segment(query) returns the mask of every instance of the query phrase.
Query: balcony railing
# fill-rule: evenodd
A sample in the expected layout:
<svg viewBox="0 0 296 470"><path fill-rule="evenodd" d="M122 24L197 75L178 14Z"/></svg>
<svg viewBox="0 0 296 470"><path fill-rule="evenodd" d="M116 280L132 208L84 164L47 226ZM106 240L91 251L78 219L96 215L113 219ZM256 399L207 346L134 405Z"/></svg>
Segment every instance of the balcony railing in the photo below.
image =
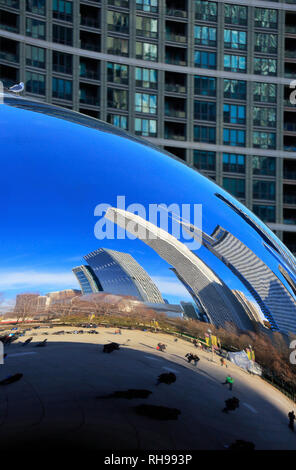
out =
<svg viewBox="0 0 296 470"><path fill-rule="evenodd" d="M289 204L296 204L296 195L287 195L287 194L283 196L284 203Z"/></svg>
<svg viewBox="0 0 296 470"><path fill-rule="evenodd" d="M170 8L166 8L166 15L168 16L172 16L182 18L187 18L187 11L182 10L178 9Z"/></svg>
<svg viewBox="0 0 296 470"><path fill-rule="evenodd" d="M186 117L186 112L182 110L170 109L166 109L165 111L165 115L169 117L184 118Z"/></svg>
<svg viewBox="0 0 296 470"><path fill-rule="evenodd" d="M182 134L178 134L174 132L170 131L165 131L165 139L172 140L185 141L185 136Z"/></svg>
<svg viewBox="0 0 296 470"><path fill-rule="evenodd" d="M296 26L292 25L286 25L285 28L285 32L288 33L296 34Z"/></svg>
<svg viewBox="0 0 296 470"><path fill-rule="evenodd" d="M185 86L180 84L166 83L165 86L165 91L171 92L182 93L186 93L186 88Z"/></svg>
<svg viewBox="0 0 296 470"><path fill-rule="evenodd" d="M13 8L18 9L19 9L19 0L0 0L0 5L2 5Z"/></svg>
<svg viewBox="0 0 296 470"><path fill-rule="evenodd" d="M166 57L166 63L171 64L183 66L186 66L187 64L185 60L178 58L170 57Z"/></svg>
<svg viewBox="0 0 296 470"><path fill-rule="evenodd" d="M293 132L296 131L296 123L292 122L285 122L284 125L284 130L287 131Z"/></svg>
<svg viewBox="0 0 296 470"><path fill-rule="evenodd" d="M187 41L187 37L182 34L173 33L169 32L166 32L166 40L169 41L177 42L185 44Z"/></svg>
<svg viewBox="0 0 296 470"><path fill-rule="evenodd" d="M10 62L17 63L19 62L19 58L17 54L7 52L3 51L0 51L0 59L3 60Z"/></svg>
<svg viewBox="0 0 296 470"><path fill-rule="evenodd" d="M89 96L81 96L80 99L80 103L86 104L94 106L99 106L99 104L100 102L98 97L97 96L93 96L87 95Z"/></svg>
<svg viewBox="0 0 296 470"><path fill-rule="evenodd" d="M98 29L99 27L100 29L100 23L98 19L97 18L85 17L81 17L81 25L84 26L85 26Z"/></svg>
<svg viewBox="0 0 296 470"><path fill-rule="evenodd" d="M285 170L284 168L284 179L292 180L296 180L296 171Z"/></svg>
<svg viewBox="0 0 296 470"><path fill-rule="evenodd" d="M296 51L292 50L286 50L285 53L285 57L288 58L296 58Z"/></svg>
<svg viewBox="0 0 296 470"><path fill-rule="evenodd" d="M284 150L287 151L292 152L296 152L296 144L291 145L293 144L289 145L284 145Z"/></svg>
<svg viewBox="0 0 296 470"><path fill-rule="evenodd" d="M100 45L95 43L89 42L82 40L81 41L81 48L84 49L100 52Z"/></svg>
<svg viewBox="0 0 296 470"><path fill-rule="evenodd" d="M57 64L53 64L53 71L58 72L63 74L72 75L72 67L70 66Z"/></svg>
<svg viewBox="0 0 296 470"><path fill-rule="evenodd" d="M100 79L100 75L98 71L94 70L82 70L84 71L80 71L80 77L83 78L95 80L99 80Z"/></svg>
<svg viewBox="0 0 296 470"><path fill-rule="evenodd" d="M15 25L13 25L3 24L1 21L0 26L0 28L5 30L8 31L16 33L20 32L19 31L19 27Z"/></svg>

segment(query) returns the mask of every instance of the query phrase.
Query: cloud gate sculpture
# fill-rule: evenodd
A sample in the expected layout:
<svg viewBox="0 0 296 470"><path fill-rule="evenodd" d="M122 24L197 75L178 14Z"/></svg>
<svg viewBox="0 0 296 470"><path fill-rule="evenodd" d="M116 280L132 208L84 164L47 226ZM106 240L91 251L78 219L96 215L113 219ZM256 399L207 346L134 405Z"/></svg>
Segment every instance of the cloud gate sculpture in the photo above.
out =
<svg viewBox="0 0 296 470"><path fill-rule="evenodd" d="M252 321L267 320L273 330L285 333L296 332L296 262L294 257L270 229L242 204L216 184L174 157L143 140L132 136L108 124L66 109L6 94L0 107L1 159L1 245L0 291L8 303L18 292L27 291L44 293L52 286L78 288L72 268L83 263L84 254L103 248L130 254L151 277L165 298L182 300L189 295L202 307L209 321L220 327L231 321L240 329L252 329Z"/></svg>

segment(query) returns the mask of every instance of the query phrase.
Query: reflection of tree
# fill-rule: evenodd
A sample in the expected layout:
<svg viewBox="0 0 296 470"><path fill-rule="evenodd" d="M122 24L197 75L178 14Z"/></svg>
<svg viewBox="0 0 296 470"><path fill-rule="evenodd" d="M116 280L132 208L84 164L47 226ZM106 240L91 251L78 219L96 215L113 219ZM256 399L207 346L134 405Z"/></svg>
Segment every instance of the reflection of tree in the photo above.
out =
<svg viewBox="0 0 296 470"><path fill-rule="evenodd" d="M16 313L17 322L22 322L32 317L36 314L37 308L37 299L39 295L38 293L25 293L17 295L16 300L16 304L14 310L15 315Z"/></svg>

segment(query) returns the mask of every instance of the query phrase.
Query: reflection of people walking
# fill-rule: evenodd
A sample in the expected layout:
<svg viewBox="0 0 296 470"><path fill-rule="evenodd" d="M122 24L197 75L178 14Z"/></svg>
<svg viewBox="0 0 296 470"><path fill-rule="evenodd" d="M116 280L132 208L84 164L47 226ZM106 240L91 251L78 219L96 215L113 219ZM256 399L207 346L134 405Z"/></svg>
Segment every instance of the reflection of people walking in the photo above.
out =
<svg viewBox="0 0 296 470"><path fill-rule="evenodd" d="M193 359L195 367L197 364L197 363L200 359L197 355L193 355Z"/></svg>
<svg viewBox="0 0 296 470"><path fill-rule="evenodd" d="M296 418L295 413L294 415L294 411L292 411L288 413L289 423L289 425L288 425L291 430L294 431L294 422Z"/></svg>
<svg viewBox="0 0 296 470"><path fill-rule="evenodd" d="M232 390L233 386L234 379L229 375L230 376L227 376L224 383L221 384L225 385L223 384L229 384L229 390Z"/></svg>
<svg viewBox="0 0 296 470"><path fill-rule="evenodd" d="M221 366L224 366L224 364L227 368L227 365L224 358L222 356L220 359Z"/></svg>

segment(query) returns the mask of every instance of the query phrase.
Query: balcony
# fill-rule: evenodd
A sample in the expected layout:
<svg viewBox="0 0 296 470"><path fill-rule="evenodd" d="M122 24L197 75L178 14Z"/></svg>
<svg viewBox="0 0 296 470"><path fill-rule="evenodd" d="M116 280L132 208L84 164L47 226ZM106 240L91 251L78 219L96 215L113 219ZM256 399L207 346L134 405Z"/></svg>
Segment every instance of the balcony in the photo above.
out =
<svg viewBox="0 0 296 470"><path fill-rule="evenodd" d="M92 28L99 29L100 27L100 22L98 18L87 17L83 16L82 18L81 16L81 23L80 21L81 26L84 26Z"/></svg>
<svg viewBox="0 0 296 470"><path fill-rule="evenodd" d="M5 60L3 61L11 62L16 64L19 63L19 47L17 42L8 39L2 38L0 38L0 60Z"/></svg>
<svg viewBox="0 0 296 470"><path fill-rule="evenodd" d="M91 85L82 85L81 83L79 92L80 94L80 104L84 104L94 106L99 106L100 104L99 88L95 86Z"/></svg>
<svg viewBox="0 0 296 470"><path fill-rule="evenodd" d="M166 47L165 56L165 62L169 64L179 65L182 66L186 66L186 50L182 48Z"/></svg>
<svg viewBox="0 0 296 470"><path fill-rule="evenodd" d="M165 83L165 91L175 93L186 93L186 86L181 84L175 83Z"/></svg>
<svg viewBox="0 0 296 470"><path fill-rule="evenodd" d="M187 40L186 33L186 25L187 24L170 21L166 21L166 40L179 43L186 44Z"/></svg>
<svg viewBox="0 0 296 470"><path fill-rule="evenodd" d="M80 58L80 77L82 78L94 80L100 80L100 74L99 65L100 65L98 61L90 59Z"/></svg>
<svg viewBox="0 0 296 470"><path fill-rule="evenodd" d="M186 100L182 99L172 98L165 97L165 116L179 118L184 119L186 116Z"/></svg>
<svg viewBox="0 0 296 470"><path fill-rule="evenodd" d="M184 124L169 122L165 122L165 130L164 128L165 139L181 141L185 141L186 139L186 125Z"/></svg>
<svg viewBox="0 0 296 470"><path fill-rule="evenodd" d="M179 34L168 32L166 32L166 41L169 41L181 43L185 44L187 41L187 40L186 36Z"/></svg>
<svg viewBox="0 0 296 470"><path fill-rule="evenodd" d="M1 65L0 63L0 74L1 80L3 83L4 87L8 88L13 85L19 82L19 72L17 68L6 66L8 65Z"/></svg>
<svg viewBox="0 0 296 470"><path fill-rule="evenodd" d="M19 9L19 0L0 0L0 5L1 5L12 8L17 9Z"/></svg>
<svg viewBox="0 0 296 470"><path fill-rule="evenodd" d="M6 11L0 10L0 18L1 16L0 24L0 28L11 32L18 33L19 31L19 19L18 15L11 13Z"/></svg>
<svg viewBox="0 0 296 470"><path fill-rule="evenodd" d="M283 197L284 204L296 205L296 194L284 194Z"/></svg>
<svg viewBox="0 0 296 470"><path fill-rule="evenodd" d="M179 18L187 18L187 1L185 0L166 0L165 5L166 9L165 9L167 17L168 16Z"/></svg>
<svg viewBox="0 0 296 470"><path fill-rule="evenodd" d="M100 52L100 36L96 34L87 32L85 31L80 31L80 36L81 48L84 49L93 51Z"/></svg>
<svg viewBox="0 0 296 470"><path fill-rule="evenodd" d="M173 8L166 8L166 15L169 16L180 18L187 18L187 11L182 10Z"/></svg>

